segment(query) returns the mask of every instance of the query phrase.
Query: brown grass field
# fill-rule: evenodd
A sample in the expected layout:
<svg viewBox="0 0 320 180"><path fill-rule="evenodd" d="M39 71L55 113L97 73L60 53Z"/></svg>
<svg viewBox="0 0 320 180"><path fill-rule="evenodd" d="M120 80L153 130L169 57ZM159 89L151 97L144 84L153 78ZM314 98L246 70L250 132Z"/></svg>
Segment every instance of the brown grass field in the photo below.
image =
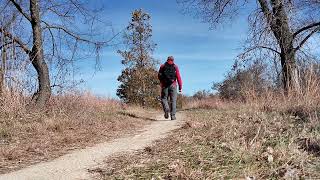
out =
<svg viewBox="0 0 320 180"><path fill-rule="evenodd" d="M67 153L71 150L86 147L101 142L107 141L124 135L133 133L150 122L144 119L136 118L146 116L151 113L141 108L135 107L129 107L111 99L95 97L89 93L74 93L69 95L53 97L45 111L37 112L29 112L25 107L24 100L20 97L16 95L7 95L0 110L0 173L3 173L19 169L35 163L52 159Z"/></svg>
<svg viewBox="0 0 320 180"><path fill-rule="evenodd" d="M187 120L182 128L172 133L166 138L156 142L151 146L132 154L119 154L106 160L105 165L91 171L96 174L98 179L320 179L320 126L317 111L317 100L305 98L298 99L293 97L283 99L279 96L273 95L263 99L252 99L246 103L231 103L223 102L217 99L210 99L194 101L189 104L184 112L187 116Z"/></svg>
<svg viewBox="0 0 320 180"><path fill-rule="evenodd" d="M220 100L216 97L199 100L192 100L184 103L182 112L186 118L183 127L173 132L166 138L156 141L153 145L135 153L127 154L118 154L105 160L105 165L90 170L99 179L261 179L320 179L320 154L319 91L309 91L308 93L285 96L270 92L258 97L249 92L245 102L228 102ZM19 169L38 162L47 161L67 153L71 150L81 148L127 135L131 135L147 124L152 123L146 119L159 111L124 105L112 99L95 97L89 93L71 93L67 95L53 97L46 109L42 111L28 111L24 100L21 96L12 94L1 100L2 104L0 111L0 172L3 173Z"/></svg>

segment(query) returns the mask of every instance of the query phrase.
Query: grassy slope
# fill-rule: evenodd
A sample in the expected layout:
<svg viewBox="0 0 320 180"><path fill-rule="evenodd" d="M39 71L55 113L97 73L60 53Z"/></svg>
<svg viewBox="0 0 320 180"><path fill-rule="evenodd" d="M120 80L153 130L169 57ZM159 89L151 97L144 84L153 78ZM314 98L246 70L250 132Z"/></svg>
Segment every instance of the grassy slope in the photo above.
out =
<svg viewBox="0 0 320 180"><path fill-rule="evenodd" d="M107 166L92 170L104 179L108 179L112 178L119 179L151 179L152 177L156 179L214 179L245 178L252 177L260 179L299 178L310 178L315 179L320 178L320 150L319 146L320 134L320 124L287 115L283 115L276 113L252 112L246 108L238 109L212 110L193 110L185 112L189 119L183 127L175 132L167 138L158 142L142 151L129 155L119 155L106 160Z"/></svg>

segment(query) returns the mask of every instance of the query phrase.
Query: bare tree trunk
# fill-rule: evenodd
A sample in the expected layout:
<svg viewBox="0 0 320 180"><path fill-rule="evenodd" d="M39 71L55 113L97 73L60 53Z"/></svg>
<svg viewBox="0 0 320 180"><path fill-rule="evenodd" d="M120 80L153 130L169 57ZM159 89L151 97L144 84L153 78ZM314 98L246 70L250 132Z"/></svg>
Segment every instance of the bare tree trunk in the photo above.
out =
<svg viewBox="0 0 320 180"><path fill-rule="evenodd" d="M146 99L145 101L146 96L145 98L147 92L146 91L146 84L145 79L143 76L142 79L143 77L142 82L142 89L143 93L142 100L142 106L145 107L146 105Z"/></svg>
<svg viewBox="0 0 320 180"><path fill-rule="evenodd" d="M293 91L299 92L300 90L300 86L298 74L298 71L295 60L295 53L293 52L281 52L281 61L282 69L283 83L284 89L286 94L288 94L290 90L295 90Z"/></svg>
<svg viewBox="0 0 320 180"><path fill-rule="evenodd" d="M260 4L262 10L279 45L281 50L280 56L281 60L283 80L284 89L286 94L287 94L289 90L300 91L300 87L297 67L296 64L295 53L293 43L293 34L289 27L288 21L288 17L285 11L284 6L283 0L270 0L272 9L269 9L268 1L264 0L258 0Z"/></svg>
<svg viewBox="0 0 320 180"><path fill-rule="evenodd" d="M35 99L35 104L37 108L43 108L49 99L51 95L51 89L49 75L48 67L44 59L43 45L42 40L42 36L41 23L39 9L39 0L30 0L31 23L32 27L33 35L33 46L30 54L29 57L32 63L32 64L36 70L38 75L39 88L34 97Z"/></svg>
<svg viewBox="0 0 320 180"><path fill-rule="evenodd" d="M1 43L3 44L2 49L1 65L0 70L0 98L3 94L5 82L5 77L6 61L7 56L6 52L5 37L3 37L4 39L5 40Z"/></svg>
<svg viewBox="0 0 320 180"><path fill-rule="evenodd" d="M271 28L272 29L280 47L281 51L280 55L282 67L283 83L284 88L286 95L291 90L298 92L300 91L300 87L297 67L296 62L295 53L293 43L293 34L289 27L288 21L288 17L285 11L284 6L283 0L271 0L272 9L273 13L273 18Z"/></svg>

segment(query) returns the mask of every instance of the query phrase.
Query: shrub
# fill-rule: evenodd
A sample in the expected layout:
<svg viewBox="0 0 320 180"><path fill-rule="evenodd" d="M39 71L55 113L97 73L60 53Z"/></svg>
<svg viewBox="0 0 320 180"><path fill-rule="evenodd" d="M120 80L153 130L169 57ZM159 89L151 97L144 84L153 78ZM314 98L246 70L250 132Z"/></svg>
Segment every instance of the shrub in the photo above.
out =
<svg viewBox="0 0 320 180"><path fill-rule="evenodd" d="M225 79L220 83L214 83L212 88L217 91L219 96L223 99L232 100L246 100L248 96L254 94L260 96L270 85L266 77L264 76L265 72L265 65L258 62L256 62L246 68L242 69L235 69L228 73Z"/></svg>

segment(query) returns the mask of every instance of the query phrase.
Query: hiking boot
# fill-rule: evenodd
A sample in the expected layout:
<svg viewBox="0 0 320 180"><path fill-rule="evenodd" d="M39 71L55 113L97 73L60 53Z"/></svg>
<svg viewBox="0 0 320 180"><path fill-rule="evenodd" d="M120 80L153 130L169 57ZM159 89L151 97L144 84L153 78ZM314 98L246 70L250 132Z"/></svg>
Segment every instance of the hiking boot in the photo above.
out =
<svg viewBox="0 0 320 180"><path fill-rule="evenodd" d="M171 118L171 120L176 120L176 119L175 115L172 115Z"/></svg>
<svg viewBox="0 0 320 180"><path fill-rule="evenodd" d="M167 112L166 111L164 115L165 119L168 119L169 117L169 113Z"/></svg>

